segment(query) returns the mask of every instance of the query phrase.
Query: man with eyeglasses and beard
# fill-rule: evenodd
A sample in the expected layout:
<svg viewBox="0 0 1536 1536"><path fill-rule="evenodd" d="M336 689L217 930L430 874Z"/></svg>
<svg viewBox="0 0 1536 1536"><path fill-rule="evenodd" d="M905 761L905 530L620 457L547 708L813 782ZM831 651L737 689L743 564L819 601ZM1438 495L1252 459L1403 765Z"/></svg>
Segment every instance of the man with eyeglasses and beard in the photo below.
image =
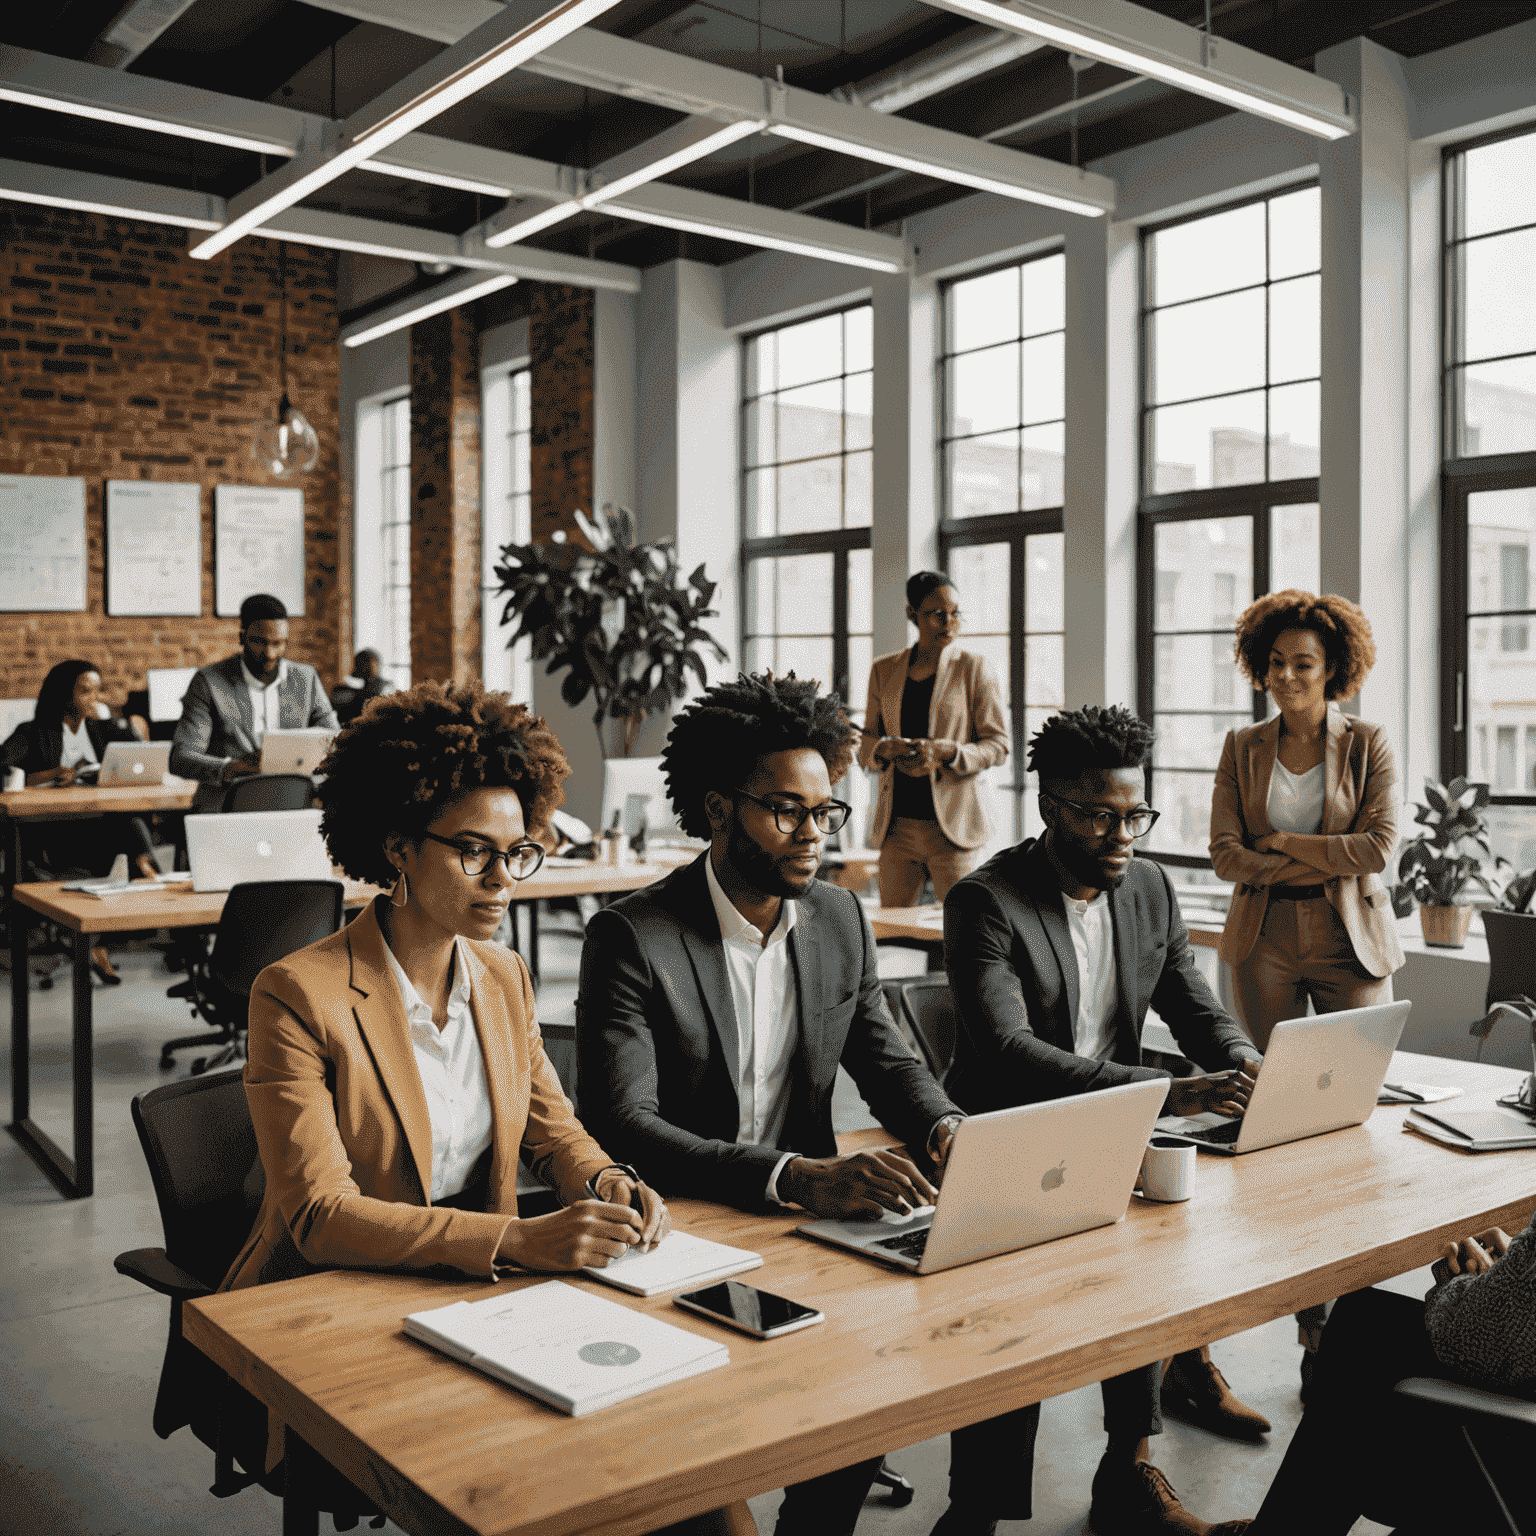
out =
<svg viewBox="0 0 1536 1536"><path fill-rule="evenodd" d="M668 1195L698 1197L743 1208L795 1204L819 1217L872 1218L932 1203L937 1191L915 1162L892 1148L839 1155L833 1132L832 1099L837 1067L845 1067L882 1126L941 1166L961 1115L896 1033L880 989L872 931L854 894L816 879L825 838L843 826L851 809L830 795L853 758L853 733L840 700L791 675L747 675L710 689L677 716L662 759L670 797L683 830L711 844L694 863L599 912L587 925L577 1008L581 1113L611 1155L641 1165ZM776 1529L785 1536L852 1533L878 1458L787 1488Z"/></svg>
<svg viewBox="0 0 1536 1536"><path fill-rule="evenodd" d="M1151 727L1123 707L1090 706L1050 717L1031 741L1030 769L1038 775L1045 836L1007 848L953 887L945 903L945 961L961 1019L955 1064L946 1082L957 1102L973 1113L1081 1094L1153 1078L1168 1080L1165 1115L1242 1114L1263 1058L1198 972L1170 880L1160 865L1133 857L1134 844L1150 831L1159 814L1145 803L1145 767L1154 737ZM1221 1434L1252 1440L1270 1429L1262 1415L1238 1401L1204 1348L1102 1382L1108 1447L1093 1480L1090 1523L1097 1536L1140 1536L1169 1531L1201 1536L1208 1524L1186 1511L1149 1457L1148 1437L1162 1431L1160 1405ZM991 1532L997 1520L1029 1518L1031 1457L1040 1408L1034 1404L953 1435L950 1503L933 1536ZM1210 1075L1181 1078L1142 1064L1141 1033L1149 1005L1172 1030L1184 1055Z"/></svg>

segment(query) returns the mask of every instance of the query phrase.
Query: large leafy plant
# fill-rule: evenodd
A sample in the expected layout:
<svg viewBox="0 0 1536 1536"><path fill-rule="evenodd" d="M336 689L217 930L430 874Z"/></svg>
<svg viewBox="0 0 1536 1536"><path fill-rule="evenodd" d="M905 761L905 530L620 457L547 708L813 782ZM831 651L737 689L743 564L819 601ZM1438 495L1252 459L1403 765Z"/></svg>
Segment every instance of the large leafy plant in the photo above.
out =
<svg viewBox="0 0 1536 1536"><path fill-rule="evenodd" d="M1450 906L1458 904L1469 886L1475 886L1496 900L1508 862L1492 853L1486 809L1489 803L1489 786L1459 777L1446 786L1426 777L1425 802L1415 806L1415 823L1424 829L1403 845L1398 862L1399 885L1393 891L1395 907L1406 908L1409 899L1423 906Z"/></svg>
<svg viewBox="0 0 1536 1536"><path fill-rule="evenodd" d="M623 721L620 755L628 755L645 717L670 708L687 695L690 675L701 687L707 685L706 652L725 660L725 653L702 623L717 613L710 605L716 587L701 564L684 579L671 541L637 544L635 519L627 509L606 506L591 520L578 510L575 518L590 548L584 548L557 532L549 544L505 545L495 571L505 598L501 626L518 623L509 646L528 636L534 661L543 661L550 676L565 668L560 695L573 708L592 698L594 724L604 756L610 755L605 721Z"/></svg>

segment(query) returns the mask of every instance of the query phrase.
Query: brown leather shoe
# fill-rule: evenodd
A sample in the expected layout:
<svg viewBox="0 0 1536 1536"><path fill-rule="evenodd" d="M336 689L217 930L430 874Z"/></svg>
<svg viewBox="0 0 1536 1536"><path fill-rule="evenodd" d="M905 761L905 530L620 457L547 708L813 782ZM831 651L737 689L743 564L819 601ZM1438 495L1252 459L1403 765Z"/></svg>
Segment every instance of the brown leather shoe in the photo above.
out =
<svg viewBox="0 0 1536 1536"><path fill-rule="evenodd" d="M1093 1480L1089 1523L1096 1536L1177 1536L1208 1536L1210 1526L1184 1509L1164 1474L1149 1462L1113 1463L1101 1461Z"/></svg>
<svg viewBox="0 0 1536 1536"><path fill-rule="evenodd" d="M1207 1348L1174 1356L1165 1366L1161 1391L1161 1404L1165 1413L1228 1438L1252 1441L1270 1433L1271 1423L1260 1413L1236 1398L1220 1370L1213 1364Z"/></svg>

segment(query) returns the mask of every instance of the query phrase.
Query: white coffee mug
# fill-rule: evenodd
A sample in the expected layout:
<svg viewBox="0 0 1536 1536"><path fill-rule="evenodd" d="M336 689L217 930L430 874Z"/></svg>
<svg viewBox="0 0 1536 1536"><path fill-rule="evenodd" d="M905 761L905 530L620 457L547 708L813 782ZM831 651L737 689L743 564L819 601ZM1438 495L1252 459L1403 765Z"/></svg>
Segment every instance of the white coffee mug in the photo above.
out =
<svg viewBox="0 0 1536 1536"><path fill-rule="evenodd" d="M6 770L3 787L6 792L14 792L24 789L26 784L26 777L25 770L20 767L14 767Z"/></svg>
<svg viewBox="0 0 1536 1536"><path fill-rule="evenodd" d="M1145 1198L1167 1203L1181 1202L1189 1199L1193 1192L1197 1150L1193 1144L1165 1136L1154 1136L1150 1141L1142 1162L1142 1191Z"/></svg>

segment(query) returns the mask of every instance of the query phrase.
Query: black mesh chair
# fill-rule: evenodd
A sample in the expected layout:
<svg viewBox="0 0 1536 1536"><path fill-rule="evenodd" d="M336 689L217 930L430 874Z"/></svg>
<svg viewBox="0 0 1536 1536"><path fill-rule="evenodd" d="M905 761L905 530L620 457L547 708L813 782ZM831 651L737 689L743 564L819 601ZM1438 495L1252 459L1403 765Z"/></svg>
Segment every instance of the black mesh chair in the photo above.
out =
<svg viewBox="0 0 1536 1536"><path fill-rule="evenodd" d="M1536 996L1536 914L1518 913L1490 908L1481 913L1488 946L1490 967L1484 1010L1491 1010L1495 1003L1523 995Z"/></svg>
<svg viewBox="0 0 1536 1536"><path fill-rule="evenodd" d="M222 812L243 812L300 810L312 808L316 794L314 783L308 775L300 774L251 775L237 780L227 788L221 808Z"/></svg>
<svg viewBox="0 0 1536 1536"><path fill-rule="evenodd" d="M213 1026L212 1032L172 1040L163 1045L159 1065L167 1071L175 1065L175 1051L202 1046L216 1047L214 1056L193 1060L193 1075L243 1059L250 990L264 967L337 931L342 926L344 885L334 880L291 880L239 884L228 893L210 955L202 959L194 949L189 956L189 977L170 991L189 1000L193 1014Z"/></svg>
<svg viewBox="0 0 1536 1536"><path fill-rule="evenodd" d="M954 1061L958 1032L958 1011L945 973L932 974L890 981L884 984L889 994L893 992L900 1002L901 1014L933 1076L942 1085Z"/></svg>

